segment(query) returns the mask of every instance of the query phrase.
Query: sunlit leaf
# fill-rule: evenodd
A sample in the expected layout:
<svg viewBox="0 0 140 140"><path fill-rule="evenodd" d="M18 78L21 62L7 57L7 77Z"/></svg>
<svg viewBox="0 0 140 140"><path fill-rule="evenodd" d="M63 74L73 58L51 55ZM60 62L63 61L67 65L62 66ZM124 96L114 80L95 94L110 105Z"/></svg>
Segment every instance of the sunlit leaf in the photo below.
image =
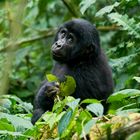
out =
<svg viewBox="0 0 140 140"><path fill-rule="evenodd" d="M4 113L0 113L0 118L5 118L12 123L13 126L18 130L19 127L26 128L31 128L32 126L31 121L26 119L24 119L20 117L18 117L15 115L8 114Z"/></svg>
<svg viewBox="0 0 140 140"><path fill-rule="evenodd" d="M140 96L140 90L134 89L126 89L124 90L123 90L116 92L110 96L109 97L107 101L110 103L111 102L117 101L121 101L123 99L128 97L132 97L133 95L133 97L138 96Z"/></svg>
<svg viewBox="0 0 140 140"><path fill-rule="evenodd" d="M101 102L96 99L86 99L82 101L81 104L86 103L99 103Z"/></svg>
<svg viewBox="0 0 140 140"><path fill-rule="evenodd" d="M80 10L83 15L87 9L93 4L97 1L95 0L82 0L81 4L80 2L80 8L81 6Z"/></svg>
<svg viewBox="0 0 140 140"><path fill-rule="evenodd" d="M84 127L82 131L82 135L81 133L80 138L84 137L85 136L89 133L91 128L97 121L98 120L93 120L93 119L89 121L84 125Z"/></svg>
<svg viewBox="0 0 140 140"><path fill-rule="evenodd" d="M43 114L42 118L44 119L47 124L49 124L50 128L51 130L53 126L56 121L56 119L55 119L57 114L55 113L49 112L45 112L47 113Z"/></svg>
<svg viewBox="0 0 140 140"><path fill-rule="evenodd" d="M98 11L96 14L96 16L101 16L105 14L106 13L110 13L113 9L113 8L118 6L119 4L120 3L116 2L112 5L106 6Z"/></svg>
<svg viewBox="0 0 140 140"><path fill-rule="evenodd" d="M133 77L133 79L134 79L138 82L140 83L140 77Z"/></svg>
<svg viewBox="0 0 140 140"><path fill-rule="evenodd" d="M74 101L67 103L68 106L72 108L73 112L74 111L76 107L77 107L79 102L80 102L80 99L75 99Z"/></svg>
<svg viewBox="0 0 140 140"><path fill-rule="evenodd" d="M103 104L97 103L93 103L95 104L91 104L86 107L86 108L97 116L100 117L103 115L104 109L102 105Z"/></svg>
<svg viewBox="0 0 140 140"><path fill-rule="evenodd" d="M12 124L8 124L10 123L6 120L2 119L0 121L0 130L14 131L15 131L15 129L13 125Z"/></svg>
<svg viewBox="0 0 140 140"><path fill-rule="evenodd" d="M123 30L128 30L128 34L133 35L137 38L139 38L140 36L140 31L138 27L140 26L139 22L137 25L135 19L133 18L129 18L128 15L124 14L126 15L121 15L118 13L110 13L112 14L108 14L108 16L111 20L111 22L113 22L122 27Z"/></svg>
<svg viewBox="0 0 140 140"><path fill-rule="evenodd" d="M58 81L58 78L54 75L52 74L48 74L46 75L48 82L51 82Z"/></svg>

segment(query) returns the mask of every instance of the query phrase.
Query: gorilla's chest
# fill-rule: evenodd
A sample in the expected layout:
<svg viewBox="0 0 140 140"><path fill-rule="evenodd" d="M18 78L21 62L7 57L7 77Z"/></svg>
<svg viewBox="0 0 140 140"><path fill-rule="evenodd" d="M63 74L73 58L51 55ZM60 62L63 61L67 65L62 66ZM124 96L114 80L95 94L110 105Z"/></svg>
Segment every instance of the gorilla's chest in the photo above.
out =
<svg viewBox="0 0 140 140"><path fill-rule="evenodd" d="M59 79L63 81L63 80L66 74L67 75L71 75L69 74L69 70L67 66L68 65L56 63L52 71L52 73L58 77Z"/></svg>
<svg viewBox="0 0 140 140"><path fill-rule="evenodd" d="M56 63L53 70L52 71L53 74L60 78L60 80L63 80L65 76L65 75L69 75L73 77L76 80L77 86L84 86L86 88L87 86L85 85L92 85L94 83L96 75L94 74L94 70L95 71L93 67L90 66L78 67L73 68L72 66L72 68L67 66L68 65Z"/></svg>

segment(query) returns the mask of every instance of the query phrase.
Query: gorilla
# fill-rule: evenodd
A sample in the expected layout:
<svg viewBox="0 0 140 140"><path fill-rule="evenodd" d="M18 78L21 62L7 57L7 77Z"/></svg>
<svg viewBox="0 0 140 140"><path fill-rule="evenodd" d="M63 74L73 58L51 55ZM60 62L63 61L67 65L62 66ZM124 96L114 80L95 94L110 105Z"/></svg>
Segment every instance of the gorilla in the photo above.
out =
<svg viewBox="0 0 140 140"><path fill-rule="evenodd" d="M51 48L51 52L52 56L55 61L55 63L52 70L52 74L56 75L60 81L63 81L66 74L67 75L72 76L76 82L76 87L75 92L71 95L76 98L80 98L81 100L94 98L95 99L102 100L106 101L109 95L113 93L113 84L112 73L107 61L107 59L103 51L100 46L100 41L98 32L94 25L86 20L82 19L74 19L67 22L62 25L58 30L55 37L54 42ZM35 98L34 106L34 110L32 120L33 125L37 121L44 112L48 110L51 111L54 103L54 95L56 94L58 86L55 82L49 82L45 80L40 87L37 94Z"/></svg>

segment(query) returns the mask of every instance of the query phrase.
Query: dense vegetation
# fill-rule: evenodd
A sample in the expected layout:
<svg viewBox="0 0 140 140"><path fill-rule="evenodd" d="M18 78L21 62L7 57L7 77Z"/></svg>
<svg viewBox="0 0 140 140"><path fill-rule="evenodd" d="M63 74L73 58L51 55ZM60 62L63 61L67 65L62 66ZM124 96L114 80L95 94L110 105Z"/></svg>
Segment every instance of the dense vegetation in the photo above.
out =
<svg viewBox="0 0 140 140"><path fill-rule="evenodd" d="M139 140L140 136L140 69L140 9L140 0L99 0L78 0L74 1L70 0L19 0L1 0L0 5L0 85L0 140L7 140L38 139L40 140L53 139L57 140L62 139L71 139L75 140L84 139L115 139ZM56 102L51 112L46 112L38 122L33 127L30 121L32 114L33 104L33 98L38 87L42 79L46 78L46 73L50 73L51 68L53 63L50 54L50 47L57 27L65 21L72 19L73 18L84 18L95 24L99 31L101 38L101 45L108 56L110 65L112 68L115 85L114 94L108 98L109 108L107 115L103 115L104 108L100 102L94 99L88 99L80 102L80 99L75 99L69 96L65 97L64 99L56 98ZM87 104L86 109L80 107L83 102ZM68 89L71 82L62 87Z"/></svg>

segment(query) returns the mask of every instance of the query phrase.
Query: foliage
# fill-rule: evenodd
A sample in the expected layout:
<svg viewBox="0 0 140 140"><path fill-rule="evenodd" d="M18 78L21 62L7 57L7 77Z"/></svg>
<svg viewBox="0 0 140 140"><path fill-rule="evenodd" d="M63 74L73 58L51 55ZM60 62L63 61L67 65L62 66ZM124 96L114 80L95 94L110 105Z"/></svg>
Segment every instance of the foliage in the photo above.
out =
<svg viewBox="0 0 140 140"><path fill-rule="evenodd" d="M107 1L103 0L99 1L93 0L79 0L75 1L65 0L46 0L36 0L32 1L22 0L21 1L15 0L1 0L0 3L0 65L0 94L8 93L9 94L0 96L0 138L5 140L28 139L71 139L86 139L86 135L92 140L94 138L100 139L100 137L116 140L118 137L137 140L139 136L139 128L128 135L125 130L129 131L129 127L133 129L132 124L139 126L139 113L140 89L140 45L139 41L140 35L140 13L139 8L140 4L140 0L113 0ZM45 73L50 73L50 70L53 64L50 54L50 48L53 41L53 35L55 34L57 27L66 21L74 18L84 18L95 24L100 33L101 39L101 45L110 59L109 58L110 67L111 65L115 84L115 93L108 98L109 108L108 115L104 116L103 111L104 109L100 102L94 99L87 99L80 102L80 99L75 99L69 96L56 102L51 112L46 112L34 127L30 122L32 110L32 102L34 94L42 79L45 79ZM66 94L70 95L71 88L75 89L73 78L66 78L67 82L62 84L61 90L66 96ZM86 108L84 109L80 107L81 104L85 104Z"/></svg>
<svg viewBox="0 0 140 140"><path fill-rule="evenodd" d="M126 89L128 90L123 90L115 93L108 98L108 102L110 103L110 110L109 108L110 115L103 116L103 108L102 104L98 101L92 100L86 100L80 103L80 99L74 99L73 97L67 96L62 100L56 101L53 108L51 112L48 111L42 115L42 116L33 127L30 121L31 117L30 112L28 112L28 106L24 107L25 110L20 110L20 115L16 110L18 107L18 101L15 105L15 111L14 115L10 115L10 111L13 106L8 107L8 109L6 105L3 110L9 110L5 113L1 113L0 120L0 139L9 139L13 140L17 139L26 140L27 138L34 139L39 139L43 140L50 139L74 139L78 140L83 138L86 139L87 135L91 139L97 139L111 137L114 139L114 134L119 130L117 129L122 129L132 124L137 124L140 120L140 113L135 113L140 111L139 107L140 105L139 99L140 97L140 90ZM129 136L129 139L131 139L139 136L139 131L135 128L135 133L130 133L123 137ZM13 97L15 99L14 95L9 98L9 96L5 96L4 100L5 99L12 101ZM81 106L83 104L87 105L84 110ZM16 97L16 100L22 101ZM98 131L97 129L98 126Z"/></svg>

